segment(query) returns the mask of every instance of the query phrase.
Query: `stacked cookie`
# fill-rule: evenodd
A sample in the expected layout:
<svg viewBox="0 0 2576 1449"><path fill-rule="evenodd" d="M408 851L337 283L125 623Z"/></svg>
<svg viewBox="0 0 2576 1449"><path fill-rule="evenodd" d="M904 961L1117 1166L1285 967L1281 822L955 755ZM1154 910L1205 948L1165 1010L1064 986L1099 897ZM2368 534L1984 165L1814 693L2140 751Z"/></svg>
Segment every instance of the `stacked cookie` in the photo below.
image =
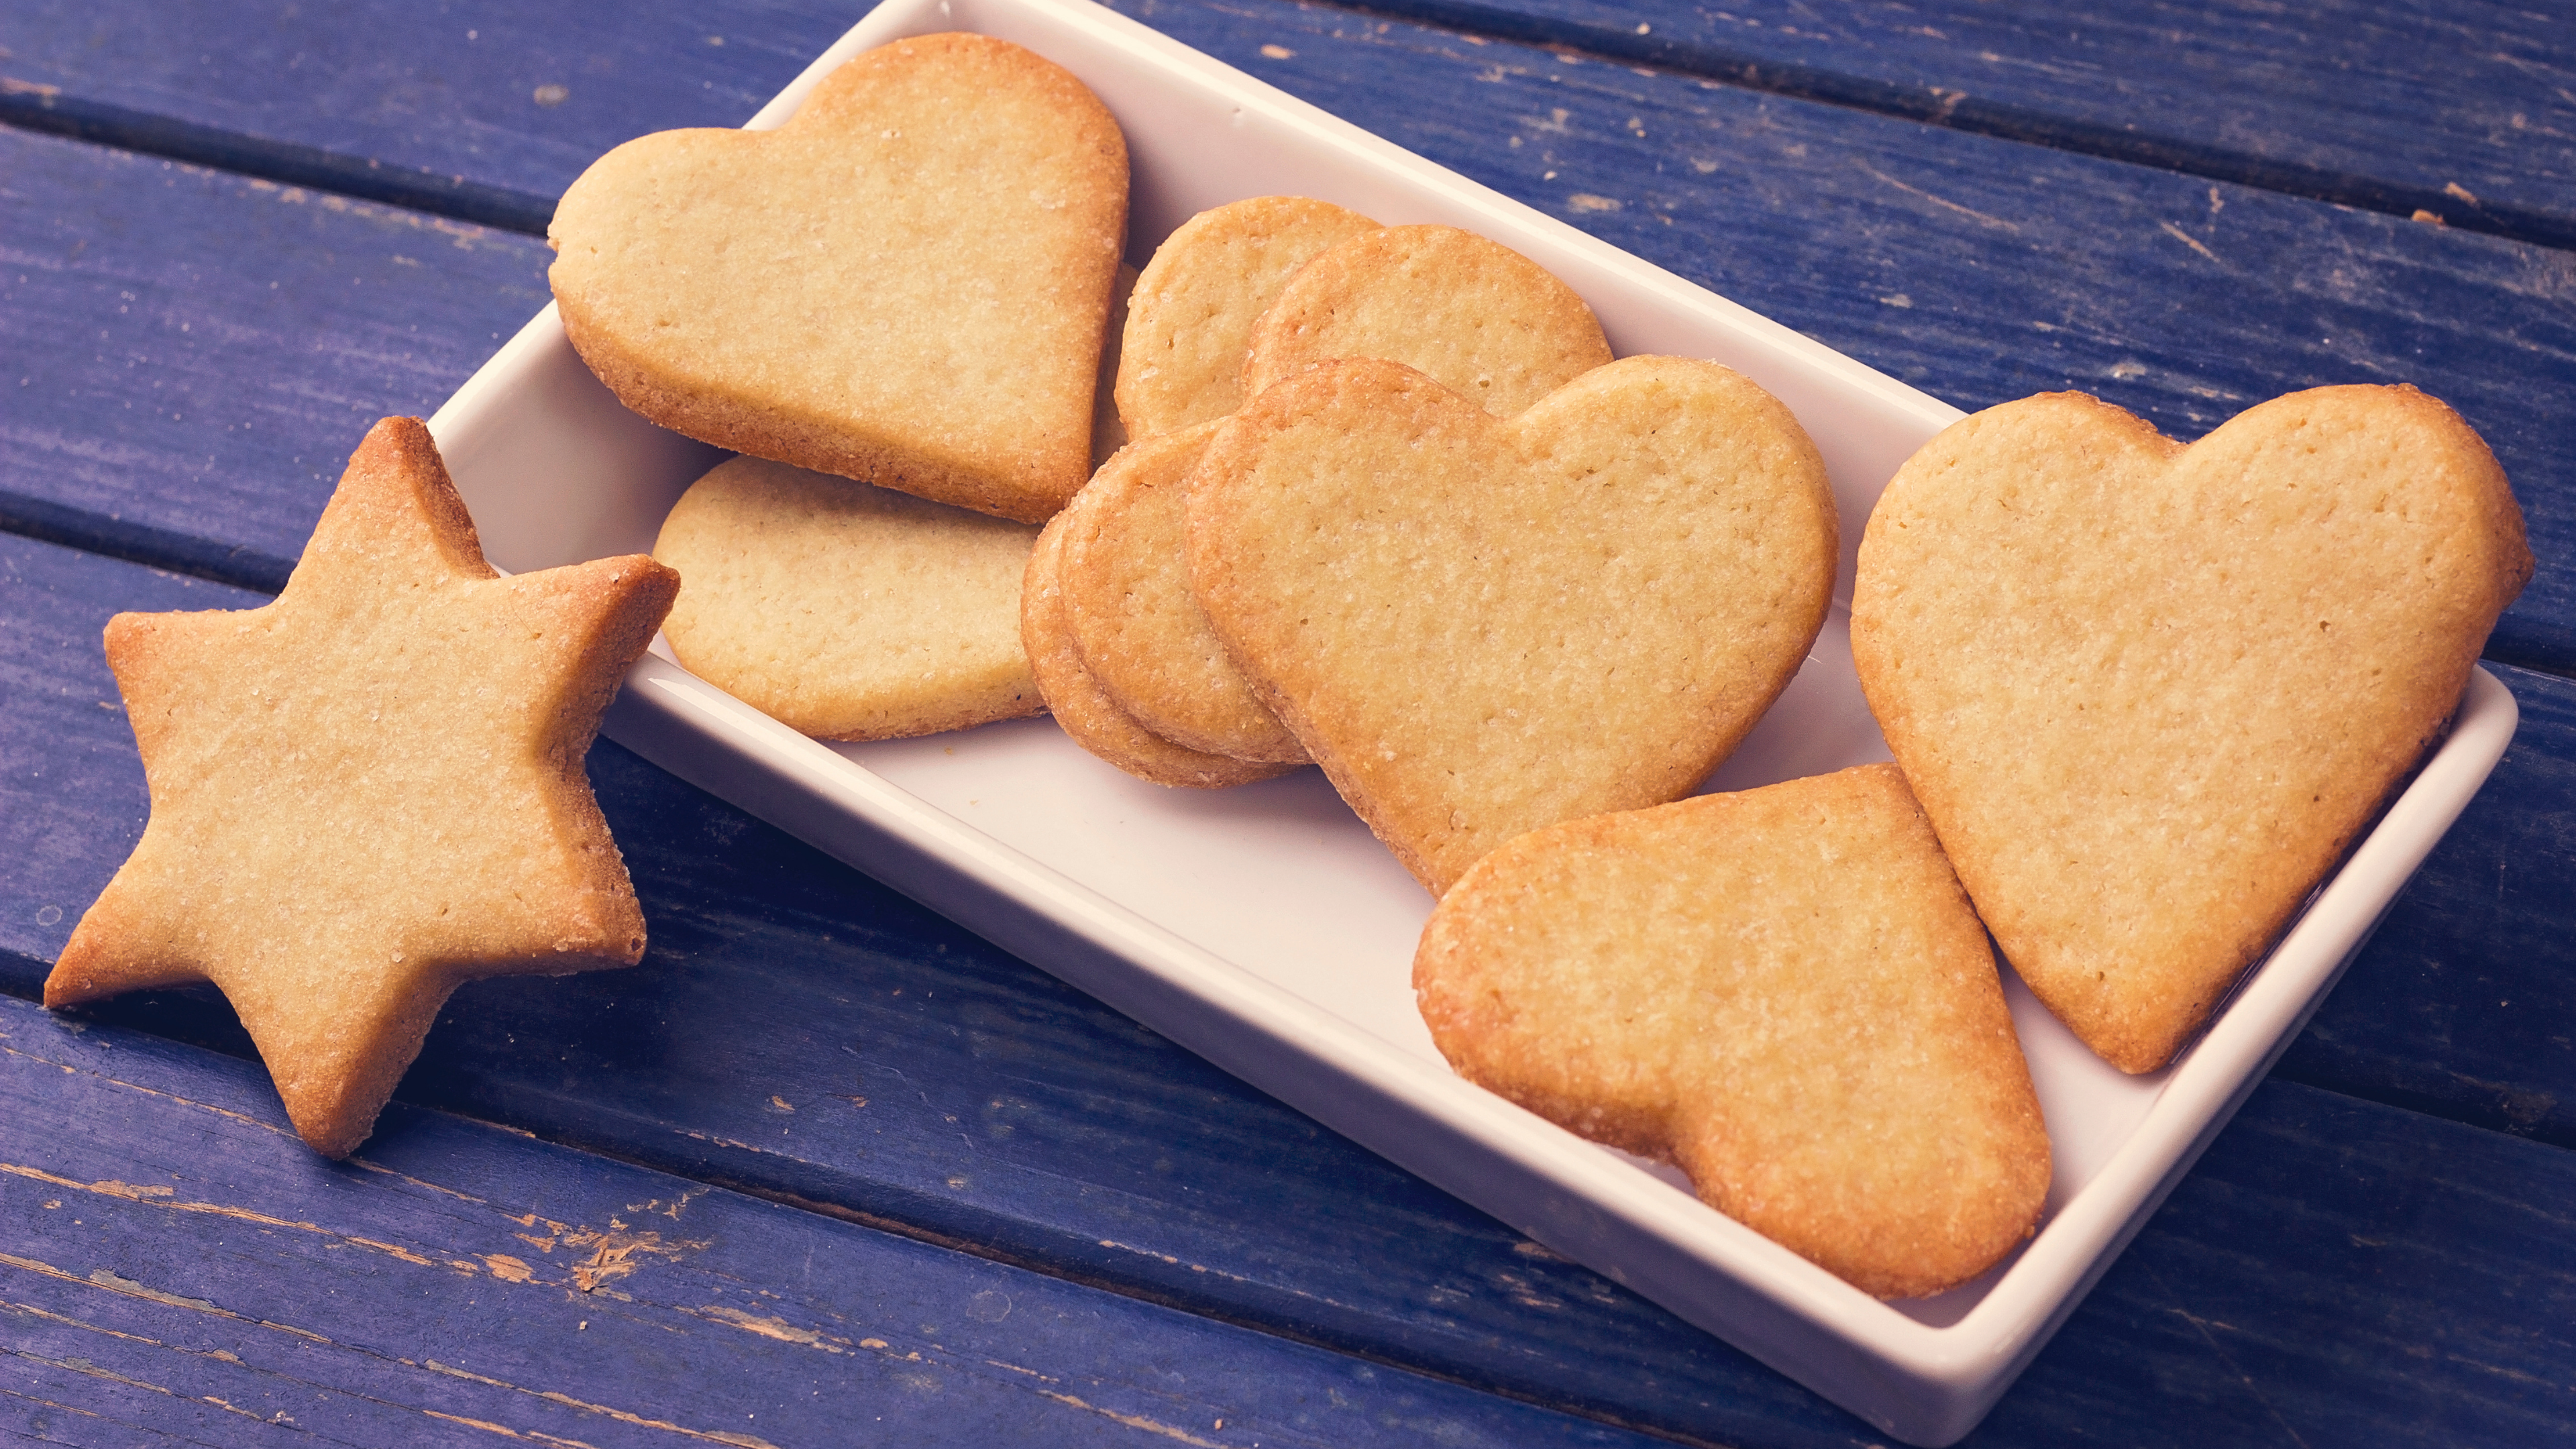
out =
<svg viewBox="0 0 2576 1449"><path fill-rule="evenodd" d="M1571 289L1518 254L1453 227L1383 227L1318 201L1271 196L1215 209L1176 231L1144 270L1130 308L1116 393L1131 441L1052 525L1028 576L1023 628L1057 717L1094 754L1161 783L1232 784L1313 758L1396 855L1437 894L1475 858L1514 833L1574 816L1677 799L1708 773L1785 685L1822 622L1830 591L1835 520L1820 461L1788 411L1736 374L1703 362L1635 358L1614 366L1599 324Z"/></svg>
<svg viewBox="0 0 2576 1449"><path fill-rule="evenodd" d="M1042 708L1018 635L1018 578L1037 532L1088 476L1100 361L1124 244L1128 175L1124 137L1099 100L1064 70L1007 41L953 33L906 40L859 56L823 80L788 123L774 131L691 130L650 134L608 153L565 193L549 235L559 254L549 276L567 332L583 359L627 406L669 428L746 454L699 481L671 513L655 552L688 580L665 631L683 665L796 728L829 739L873 739L961 728Z"/></svg>

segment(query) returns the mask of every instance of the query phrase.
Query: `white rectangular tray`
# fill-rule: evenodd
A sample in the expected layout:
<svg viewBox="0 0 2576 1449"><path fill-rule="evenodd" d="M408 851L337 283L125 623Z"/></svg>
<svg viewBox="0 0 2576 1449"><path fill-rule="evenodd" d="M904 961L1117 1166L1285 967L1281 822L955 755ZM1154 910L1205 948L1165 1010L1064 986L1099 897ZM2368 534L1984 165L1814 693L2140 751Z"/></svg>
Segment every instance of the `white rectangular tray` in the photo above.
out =
<svg viewBox="0 0 2576 1449"><path fill-rule="evenodd" d="M1696 1201L1677 1174L1581 1140L1453 1076L1432 1046L1409 992L1410 957L1432 902L1312 771L1225 792L1164 791L1091 759L1044 719L907 742L831 747L800 736L681 670L658 646L631 674L606 730L637 752L868 872L1532 1236L1708 1329L1904 1441L1945 1445L1973 1427L2181 1176L2305 1020L2414 869L2494 767L2518 720L2512 697L2483 670L2475 674L2453 733L2199 1042L2165 1072L2131 1079L2102 1064L2005 975L2057 1158L2038 1235L1993 1272L1937 1298L1893 1305L1876 1301ZM1843 547L1835 613L1795 683L1708 788L1742 788L1888 757L1851 672L1845 614L1854 548L1883 481L1958 410L1084 0L888 0L750 122L776 126L818 78L855 53L909 35L964 28L1010 39L1065 65L1101 95L1127 132L1133 168L1132 258L1204 207L1273 192L1326 198L1388 222L1457 224L1512 246L1561 276L1592 303L1617 352L1702 356L1742 370L1791 405L1824 453L1842 513ZM724 455L628 414L579 363L549 306L458 391L431 424L495 565L514 572L648 548L683 487Z"/></svg>

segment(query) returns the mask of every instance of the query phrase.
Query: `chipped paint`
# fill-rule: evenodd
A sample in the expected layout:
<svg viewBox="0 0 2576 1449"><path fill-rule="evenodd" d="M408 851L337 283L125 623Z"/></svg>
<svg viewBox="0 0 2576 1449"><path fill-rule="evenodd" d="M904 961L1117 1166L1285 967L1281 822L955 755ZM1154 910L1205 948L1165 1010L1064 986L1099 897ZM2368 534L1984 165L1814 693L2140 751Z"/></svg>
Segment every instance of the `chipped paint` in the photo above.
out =
<svg viewBox="0 0 2576 1449"><path fill-rule="evenodd" d="M575 1250L590 1248L590 1257L570 1267L575 1286L583 1293L598 1291L604 1283L631 1275L640 1265L638 1254L648 1260L655 1257L676 1260L686 1252L701 1251L710 1245L706 1240L665 1240L658 1231L630 1232L623 1223L613 1218L609 1232L579 1231L562 1233L561 1242Z"/></svg>
<svg viewBox="0 0 2576 1449"><path fill-rule="evenodd" d="M346 1164L378 1175L392 1178L406 1184L480 1206L488 1206L488 1200L408 1175L358 1156L352 1156L344 1160Z"/></svg>
<svg viewBox="0 0 2576 1449"><path fill-rule="evenodd" d="M397 1245L377 1240L353 1236L343 1236L341 1241L383 1252L400 1260L420 1266L439 1266L436 1260Z"/></svg>
<svg viewBox="0 0 2576 1449"><path fill-rule="evenodd" d="M525 1261L508 1254L495 1253L484 1255L482 1262L495 1278L507 1283L525 1283L530 1281L533 1275L532 1269Z"/></svg>
<svg viewBox="0 0 2576 1449"><path fill-rule="evenodd" d="M162 1303L230 1317L234 1316L208 1299L186 1297L151 1288L137 1281L122 1277L109 1268L99 1268L87 1276L90 1283L115 1290L119 1293Z"/></svg>
<svg viewBox="0 0 2576 1449"><path fill-rule="evenodd" d="M848 1352L847 1341L833 1338L811 1329L799 1328L780 1318L759 1316L731 1308L709 1306L685 1311L781 1342L818 1349L835 1355Z"/></svg>

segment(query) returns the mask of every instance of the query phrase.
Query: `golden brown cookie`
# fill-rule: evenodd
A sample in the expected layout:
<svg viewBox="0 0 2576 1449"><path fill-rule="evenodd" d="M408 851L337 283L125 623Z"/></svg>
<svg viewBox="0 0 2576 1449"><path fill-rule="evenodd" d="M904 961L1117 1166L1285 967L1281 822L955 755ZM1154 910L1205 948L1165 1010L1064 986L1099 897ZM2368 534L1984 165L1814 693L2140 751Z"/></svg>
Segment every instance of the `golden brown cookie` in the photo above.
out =
<svg viewBox="0 0 2576 1449"><path fill-rule="evenodd" d="M2350 386L2296 393L2252 408L2186 449L2129 414L2079 394L2041 395L1984 411L1945 430L1897 472L1873 512L1859 556L1852 631L1855 659L1871 706L1979 911L2025 982L2096 1052L2131 1073L2164 1066L2277 934L2442 730L2493 623L2532 571L2519 512L2492 454L2454 412L2413 388Z"/></svg>
<svg viewBox="0 0 2576 1449"><path fill-rule="evenodd" d="M828 740L870 740L922 735L1038 713L1042 703L1018 636L1019 589L1036 529L842 478L744 456L721 465L693 484L665 518L654 554L688 581L664 631L677 658L692 672L803 733Z"/></svg>
<svg viewBox="0 0 2576 1449"><path fill-rule="evenodd" d="M2050 1145L1984 934L1895 766L1881 765L1575 822L1518 837L1473 866L1433 913L1415 960L1414 987L1436 1043L1460 1074L1583 1136L1680 1166L1703 1200L1869 1292L1888 1298L1933 1294L1978 1275L2029 1236L2051 1181Z"/></svg>
<svg viewBox="0 0 2576 1449"><path fill-rule="evenodd" d="M679 579L647 557L612 558L501 579L493 573L424 425L410 418L380 421L353 457L281 597L256 610L115 615L104 638L145 766L152 807L140 843L72 934L44 987L49 1008L129 991L211 980L233 1005L267 1065L298 1133L316 1150L339 1158L362 1142L452 989L471 978L631 966L644 950L645 923L582 766L603 710L669 607Z"/></svg>
<svg viewBox="0 0 2576 1449"><path fill-rule="evenodd" d="M1117 706L1092 680L1072 637L1056 578L1066 513L1046 525L1030 555L1022 597L1021 628L1025 649L1051 713L1068 735L1089 752L1128 773L1159 785L1222 789L1282 774L1292 766L1233 759L1186 749L1148 731Z"/></svg>
<svg viewBox="0 0 2576 1449"><path fill-rule="evenodd" d="M1091 438L1091 467L1094 472L1130 440L1117 410L1113 388L1121 366L1123 329L1139 272L1121 261L1113 288L1113 303L1105 330L1103 349L1096 377Z"/></svg>
<svg viewBox="0 0 2576 1449"><path fill-rule="evenodd" d="M1063 515L1065 535L1056 572L1073 635L1089 673L1107 696L1144 728L1190 750L1248 760L1304 764L1306 753L1235 668L1189 590L1186 568L1186 480L1217 424L1207 423L1133 444L1103 467Z"/></svg>
<svg viewBox="0 0 2576 1449"><path fill-rule="evenodd" d="M1300 197L1268 196L1238 201L1200 213L1174 231L1157 249L1138 281L1128 313L1116 388L1119 413L1130 436L1139 439L1224 417L1240 406L1242 365L1254 325L1301 266L1341 241L1378 229L1377 222L1329 203Z"/></svg>
<svg viewBox="0 0 2576 1449"><path fill-rule="evenodd" d="M549 274L567 333L585 361L627 406L660 424L722 446L1032 523L1050 516L1088 477L1094 384L1126 222L1127 162L1123 138L1106 110L1071 74L1019 47L983 36L947 33L904 40L860 55L820 82L789 123L773 131L679 130L637 138L597 161L562 197L549 231L559 255Z"/></svg>
<svg viewBox="0 0 2576 1449"><path fill-rule="evenodd" d="M1527 258L1485 238L1451 227L1418 224L1365 233L1335 246L1297 272L1253 329L1243 368L1243 397L1253 398L1278 381L1327 359L1377 357L1414 367L1499 416L1515 415L1573 378L1612 359L1598 320L1574 290Z"/></svg>
<svg viewBox="0 0 2576 1449"><path fill-rule="evenodd" d="M1190 483L1188 535L1192 587L1232 657L1370 827L1435 895L1502 840L1562 820L1669 801L1689 792L1742 738L1796 671L1826 616L1836 552L1835 512L1818 454L1787 409L1739 374L1703 361L1635 357L1588 372L1514 419L1499 418L1409 368L1373 359L1329 363L1275 385L1218 430Z"/></svg>

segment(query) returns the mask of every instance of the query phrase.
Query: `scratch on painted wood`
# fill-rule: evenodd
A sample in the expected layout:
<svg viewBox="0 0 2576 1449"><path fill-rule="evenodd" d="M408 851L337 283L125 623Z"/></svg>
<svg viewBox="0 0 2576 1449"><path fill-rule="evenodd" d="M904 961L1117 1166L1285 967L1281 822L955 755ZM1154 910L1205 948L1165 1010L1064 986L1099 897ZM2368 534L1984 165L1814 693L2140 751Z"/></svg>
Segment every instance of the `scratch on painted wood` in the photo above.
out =
<svg viewBox="0 0 2576 1449"><path fill-rule="evenodd" d="M721 1306L690 1307L672 1304L674 1311L747 1331L765 1337L834 1354L845 1354L862 1349L894 1361L930 1365L918 1349L896 1352L887 1340L872 1336L852 1340L816 1330L802 1329L778 1317L766 1317ZM1016 1370L1050 1382L1057 1380L1024 1369Z"/></svg>
<svg viewBox="0 0 2576 1449"><path fill-rule="evenodd" d="M85 1068L7 1046L0 1046L0 1052L32 1062L57 1067L65 1073L86 1071L103 1083L187 1108L205 1112L280 1136L293 1137L292 1129L280 1124L143 1086ZM85 1030L87 1025L70 1019L61 1024L68 1030Z"/></svg>
<svg viewBox="0 0 2576 1449"><path fill-rule="evenodd" d="M2512 1381L2561 1392L2565 1391L2569 1385L2516 1370L2455 1354L2444 1354L2445 1360L2464 1367Z"/></svg>
<svg viewBox="0 0 2576 1449"><path fill-rule="evenodd" d="M634 1425L743 1449L776 1449L775 1445L751 1435L696 1429L550 1391L534 1390L433 1361L417 1365L406 1359L390 1361L538 1399ZM338 1343L291 1325L247 1318L207 1301L163 1293L112 1274L92 1274L89 1280L36 1261L0 1254L0 1262L69 1283L84 1283L116 1293L184 1307L220 1318L281 1331L331 1347L348 1349L377 1359L384 1356ZM6 1308L70 1327L173 1352L238 1364L243 1360L228 1351L192 1349L120 1331L12 1301ZM370 1402L516 1438L581 1449L591 1449L582 1441L453 1416L367 1394L352 1395ZM84 1359L53 1360L25 1353L31 1360L179 1398L187 1397L166 1388L101 1369ZM208 1395L201 1401L265 1423L275 1422ZM288 1375L291 1382L311 1383Z"/></svg>
<svg viewBox="0 0 2576 1449"><path fill-rule="evenodd" d="M2280 1430L2300 1449L2309 1449L2307 1443L2287 1422L2264 1394L2261 1387L2234 1359L2219 1342L2212 1328L2227 1329L2228 1325L2194 1315L2179 1305L2179 1300L2158 1276L2150 1270L2147 1275L2157 1294L2168 1305L2166 1310L2190 1325L2228 1373L2237 1379Z"/></svg>
<svg viewBox="0 0 2576 1449"><path fill-rule="evenodd" d="M343 1160L348 1165L376 1174L393 1178L409 1185L421 1188L479 1206L490 1206L487 1200L431 1182L416 1178L355 1155Z"/></svg>
<svg viewBox="0 0 2576 1449"><path fill-rule="evenodd" d="M781 1342L818 1349L827 1353L842 1354L849 1352L849 1341L824 1334L817 1330L796 1327L779 1317L756 1315L740 1310L716 1306L680 1310Z"/></svg>
<svg viewBox="0 0 2576 1449"><path fill-rule="evenodd" d="M581 1400L559 1392L532 1389L430 1359L421 1365L429 1371L458 1379L529 1396L559 1405L602 1415L623 1424L679 1434L688 1438L746 1449L779 1449L776 1445L755 1436L728 1431L695 1429L666 1420L655 1419L607 1405Z"/></svg>
<svg viewBox="0 0 2576 1449"><path fill-rule="evenodd" d="M1912 195L1990 227L2017 234L2020 229L2016 223L1975 210L1899 180L1863 162L1854 161L1856 167L1876 180L1899 191Z"/></svg>
<svg viewBox="0 0 2576 1449"><path fill-rule="evenodd" d="M172 1188L107 1180L84 1183L24 1165L0 1162L0 1172L63 1188L174 1211L210 1215L269 1227L291 1229L374 1251L417 1266L438 1267L471 1275L488 1269L505 1282L539 1282L525 1262L505 1254L486 1255L479 1261L456 1258L440 1260L391 1242L329 1230L316 1223L290 1220L218 1203L178 1200ZM587 1257L568 1266L572 1282L583 1293L599 1292L607 1283L632 1275L643 1263L657 1258L671 1261L711 1247L711 1240L667 1238L657 1231L634 1231L615 1218L605 1232L544 1220L551 1236L541 1238L522 1233L512 1235L550 1253L557 1245L588 1251ZM530 1227L540 1219L530 1214L510 1219ZM494 1260L513 1266L521 1276L511 1277Z"/></svg>
<svg viewBox="0 0 2576 1449"><path fill-rule="evenodd" d="M169 1187L141 1186L110 1180L84 1183L19 1164L0 1162L0 1172L47 1183L54 1186L173 1211L215 1216L271 1227L293 1229L391 1255L401 1260L425 1266L437 1266L435 1261L405 1248L377 1240L335 1233L312 1222L294 1221L218 1203L177 1200Z"/></svg>
<svg viewBox="0 0 2576 1449"><path fill-rule="evenodd" d="M1092 1405L1076 1396L1040 1390L1042 1396L1081 1410L1096 1414L1128 1427L1155 1434L1205 1449L1225 1449L1220 1445L1178 1428L1141 1416L1127 1414Z"/></svg>
<svg viewBox="0 0 2576 1449"><path fill-rule="evenodd" d="M2159 222L2161 229L2209 261L2222 264L2217 256L2205 245L2171 222Z"/></svg>

